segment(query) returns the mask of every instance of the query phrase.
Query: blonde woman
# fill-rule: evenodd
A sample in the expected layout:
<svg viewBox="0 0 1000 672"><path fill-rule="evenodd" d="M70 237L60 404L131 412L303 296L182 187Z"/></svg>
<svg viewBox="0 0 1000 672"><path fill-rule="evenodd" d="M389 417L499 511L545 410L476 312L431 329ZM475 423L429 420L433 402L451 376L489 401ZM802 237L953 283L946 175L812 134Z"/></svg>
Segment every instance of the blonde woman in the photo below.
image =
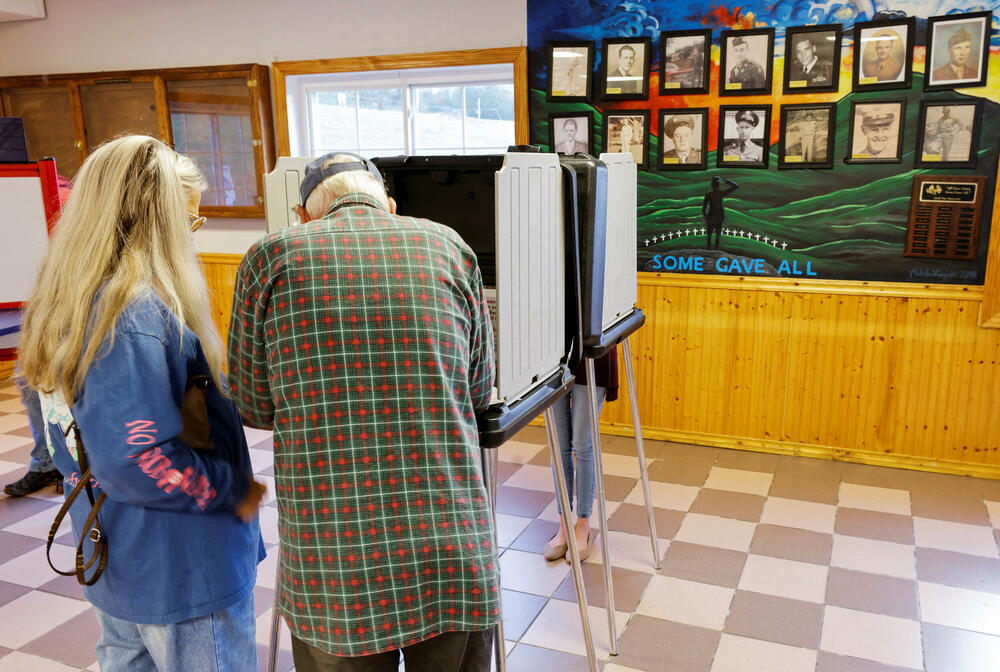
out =
<svg viewBox="0 0 1000 672"><path fill-rule="evenodd" d="M126 136L99 147L81 167L29 303L19 358L26 380L46 398L48 435L56 467L66 476L67 494L80 479L74 437L62 438L68 422L75 418L92 470L94 487L108 496L100 515L110 554L105 572L84 594L94 606L102 631L96 650L102 672L256 671L253 597L257 565L264 551L254 514L264 489L251 479L251 465L242 426L221 374L222 346L210 317L207 291L191 246L191 229L204 183L193 164L159 141L145 136ZM180 408L189 380L203 375L210 444L196 450L179 438L184 425ZM80 496L70 510L75 540L90 530L84 525L91 504Z"/></svg>

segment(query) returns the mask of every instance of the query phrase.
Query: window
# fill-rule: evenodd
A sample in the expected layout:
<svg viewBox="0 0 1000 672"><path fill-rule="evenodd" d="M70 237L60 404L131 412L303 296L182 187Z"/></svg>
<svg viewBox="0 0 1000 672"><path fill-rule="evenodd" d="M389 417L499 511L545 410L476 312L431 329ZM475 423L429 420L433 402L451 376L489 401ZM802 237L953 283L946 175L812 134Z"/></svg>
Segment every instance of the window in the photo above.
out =
<svg viewBox="0 0 1000 672"><path fill-rule="evenodd" d="M296 116L292 144L293 154L315 156L334 151L349 151L368 156L499 153L515 142L515 102L512 64L499 64L383 71L371 73L339 73L288 77L287 106Z"/></svg>
<svg viewBox="0 0 1000 672"><path fill-rule="evenodd" d="M390 156L402 154L480 154L504 152L510 144L524 144L528 141L526 70L526 48L505 48L272 63L275 87L278 154L293 156L315 156L334 151L351 151L367 156Z"/></svg>

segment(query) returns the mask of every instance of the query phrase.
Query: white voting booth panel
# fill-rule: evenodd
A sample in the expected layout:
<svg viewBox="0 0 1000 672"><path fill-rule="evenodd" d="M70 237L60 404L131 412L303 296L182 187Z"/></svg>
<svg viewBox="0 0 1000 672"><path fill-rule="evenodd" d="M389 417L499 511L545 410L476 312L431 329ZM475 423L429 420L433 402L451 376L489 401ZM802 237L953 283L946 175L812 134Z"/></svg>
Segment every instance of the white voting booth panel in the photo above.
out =
<svg viewBox="0 0 1000 672"><path fill-rule="evenodd" d="M607 230L602 327L605 331L621 319L631 314L637 302L637 277L636 254L637 222L637 169L631 153L604 153L599 157L607 166L608 173L607 218Z"/></svg>
<svg viewBox="0 0 1000 672"><path fill-rule="evenodd" d="M497 286L487 291L496 296L494 329L497 346L496 367L496 401L507 403L516 400L559 370L560 361L565 354L565 257L563 187L561 170L557 154L507 153L501 170L496 172L495 193L495 220L482 225L494 227ZM271 232L299 223L291 207L299 203L299 189L309 157L278 157L275 169L264 177L267 230ZM400 214L406 215L404 202L400 207Z"/></svg>
<svg viewBox="0 0 1000 672"><path fill-rule="evenodd" d="M47 223L40 177L3 177L0 181L0 240L5 241L0 247L0 304L24 302L28 299L34 284L38 267L48 248Z"/></svg>

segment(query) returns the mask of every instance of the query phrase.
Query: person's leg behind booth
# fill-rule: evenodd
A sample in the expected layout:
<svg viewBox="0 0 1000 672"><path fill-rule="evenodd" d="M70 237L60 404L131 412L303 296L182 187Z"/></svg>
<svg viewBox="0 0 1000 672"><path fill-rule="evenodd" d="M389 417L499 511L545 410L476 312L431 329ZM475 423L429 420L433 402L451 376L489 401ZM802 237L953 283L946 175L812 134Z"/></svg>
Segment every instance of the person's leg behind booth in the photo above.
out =
<svg viewBox="0 0 1000 672"><path fill-rule="evenodd" d="M592 532L589 520L592 515L596 485L594 462L594 443L591 429L589 407L589 393L586 385L575 385L571 393L572 448L576 466L577 501L577 518L575 530L581 561L589 557L592 550ZM597 401L597 413L599 417L605 398L605 387L595 386Z"/></svg>
<svg viewBox="0 0 1000 672"><path fill-rule="evenodd" d="M572 446L572 424L570 400L570 395L565 395L554 403L551 407L551 415L555 423L555 432L558 440L560 453L566 484L568 500L572 512L573 506L574 485L575 481ZM560 522L560 530L544 545L543 554L546 560L557 560L563 557L567 550L565 534ZM552 464L552 472L558 512L562 514L562 508L558 496L558 485L556 481L556 470Z"/></svg>
<svg viewBox="0 0 1000 672"><path fill-rule="evenodd" d="M61 491L63 477L53 464L45 438L44 421L37 392L30 388L19 375L16 379L28 417L34 441L28 472L17 481L5 485L4 491L8 496L17 497L29 495L49 485L56 484L57 491Z"/></svg>

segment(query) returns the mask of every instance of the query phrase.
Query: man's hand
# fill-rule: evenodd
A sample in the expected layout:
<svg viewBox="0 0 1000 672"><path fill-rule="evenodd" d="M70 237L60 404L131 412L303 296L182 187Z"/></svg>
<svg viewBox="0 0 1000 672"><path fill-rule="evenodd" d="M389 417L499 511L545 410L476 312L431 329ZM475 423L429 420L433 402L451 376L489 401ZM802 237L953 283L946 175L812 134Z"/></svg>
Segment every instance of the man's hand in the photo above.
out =
<svg viewBox="0 0 1000 672"><path fill-rule="evenodd" d="M235 505L234 509L234 513L245 522L249 522L257 516L257 511L261 501L266 493L266 485L251 478L247 492L242 500Z"/></svg>

